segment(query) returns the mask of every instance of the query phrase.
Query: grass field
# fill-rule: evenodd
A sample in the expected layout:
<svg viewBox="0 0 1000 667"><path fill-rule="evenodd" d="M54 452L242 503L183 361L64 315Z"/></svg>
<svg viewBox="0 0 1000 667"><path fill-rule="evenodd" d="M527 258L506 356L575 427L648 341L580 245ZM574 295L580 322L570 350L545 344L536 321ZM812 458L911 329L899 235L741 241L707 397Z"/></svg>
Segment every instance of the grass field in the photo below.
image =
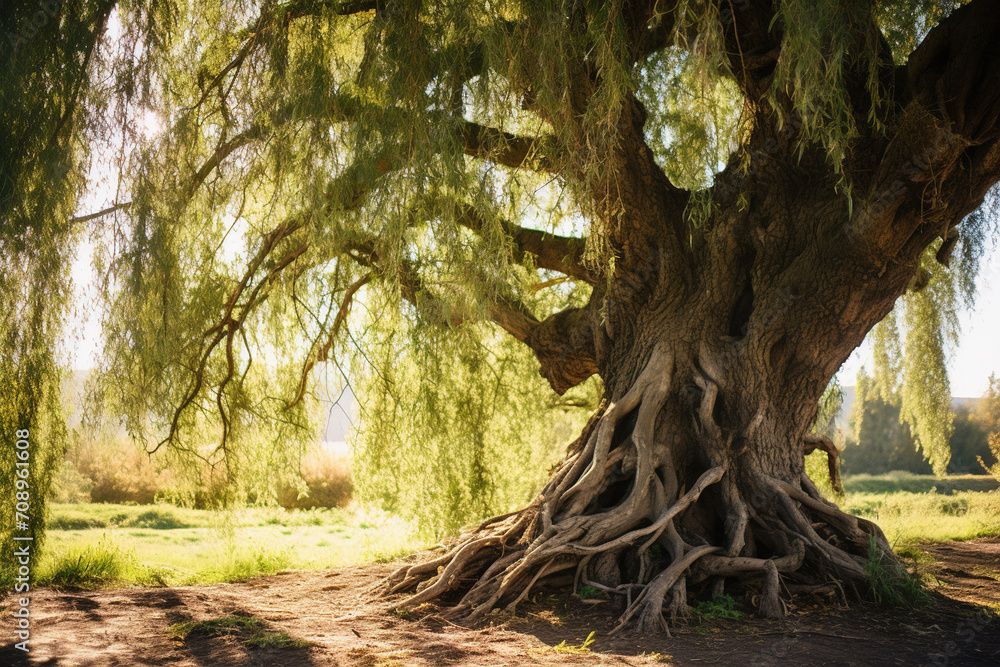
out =
<svg viewBox="0 0 1000 667"><path fill-rule="evenodd" d="M904 473L892 473L878 476L858 475L844 480L846 496L837 503L847 512L874 520L882 529L893 546L903 546L921 542L936 542L950 540L961 540L1000 535L1000 491L996 480L986 475L955 475L942 478Z"/></svg>
<svg viewBox="0 0 1000 667"><path fill-rule="evenodd" d="M167 505L135 506L102 504L56 505L51 506L47 547L38 572L38 583L86 587L117 585L177 585L240 580L285 569L318 569L396 558L428 546L407 524L391 516L364 512L355 508L286 511L278 508L255 508L220 514L210 511L185 509ZM844 510L873 520L881 526L891 543L900 550L917 543L1000 535L1000 492L994 479L984 476L956 476L941 478L903 474L859 476L845 480L846 495L837 501Z"/></svg>
<svg viewBox="0 0 1000 667"><path fill-rule="evenodd" d="M211 511L185 509L167 505L141 506L101 504L55 505L51 506L47 547L39 569L39 584L91 586L119 584L176 585L238 580L286 569L319 569L399 557L425 546L405 523L395 518L351 509L283 510L279 508L256 508L220 514Z"/></svg>

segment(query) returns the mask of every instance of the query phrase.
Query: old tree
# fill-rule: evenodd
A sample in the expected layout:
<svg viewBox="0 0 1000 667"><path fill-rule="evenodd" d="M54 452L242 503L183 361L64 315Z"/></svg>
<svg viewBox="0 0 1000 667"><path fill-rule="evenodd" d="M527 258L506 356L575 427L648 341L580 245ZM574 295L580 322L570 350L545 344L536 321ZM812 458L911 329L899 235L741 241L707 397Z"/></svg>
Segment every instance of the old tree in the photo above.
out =
<svg viewBox="0 0 1000 667"><path fill-rule="evenodd" d="M426 335L470 338L503 352L501 330L533 353L540 374L559 395L599 375L605 399L531 504L465 533L437 558L400 569L387 584L404 608L436 600L466 619L514 605L537 584L555 578L591 585L629 602L621 624L652 632L687 610L688 595L749 586L763 615L783 615L782 594L828 585L863 594L869 557L895 562L878 526L839 511L804 473L804 452L821 444L812 433L820 399L840 365L907 292L918 293L950 262L981 249L986 223L976 212L1000 177L1000 5L994 2L806 0L453 2L309 0L281 2L138 2L56 3L86 37L69 61L90 69L65 104L75 135L117 157L106 209L74 221L93 230L108 297L105 401L129 418L130 430L153 429L167 451L193 453L237 469L251 434L289 441L305 422L317 364L377 356ZM218 443L210 452L190 444L208 432ZM436 402L453 419L473 418L464 409Z"/></svg>

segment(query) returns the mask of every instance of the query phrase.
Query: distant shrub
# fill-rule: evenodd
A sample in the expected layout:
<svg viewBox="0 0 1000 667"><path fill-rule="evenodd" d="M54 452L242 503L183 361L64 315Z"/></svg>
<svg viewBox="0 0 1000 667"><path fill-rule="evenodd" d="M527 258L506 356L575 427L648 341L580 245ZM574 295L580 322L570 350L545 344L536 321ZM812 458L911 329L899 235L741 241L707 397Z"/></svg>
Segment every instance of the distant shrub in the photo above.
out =
<svg viewBox="0 0 1000 667"><path fill-rule="evenodd" d="M350 503L354 490L349 460L345 457L322 451L318 451L304 457L301 468L301 479L297 485L288 480L278 486L278 503L286 509L306 509L343 507Z"/></svg>
<svg viewBox="0 0 1000 667"><path fill-rule="evenodd" d="M93 487L93 482L87 477L83 475L71 461L64 460L55 473L50 500L56 503L87 503L91 501L91 494Z"/></svg>
<svg viewBox="0 0 1000 667"><path fill-rule="evenodd" d="M96 436L74 431L71 437L71 443L53 489L55 502L84 502L150 504L154 502L158 493L173 483L173 474L168 470L159 468L139 446L125 439L106 436Z"/></svg>

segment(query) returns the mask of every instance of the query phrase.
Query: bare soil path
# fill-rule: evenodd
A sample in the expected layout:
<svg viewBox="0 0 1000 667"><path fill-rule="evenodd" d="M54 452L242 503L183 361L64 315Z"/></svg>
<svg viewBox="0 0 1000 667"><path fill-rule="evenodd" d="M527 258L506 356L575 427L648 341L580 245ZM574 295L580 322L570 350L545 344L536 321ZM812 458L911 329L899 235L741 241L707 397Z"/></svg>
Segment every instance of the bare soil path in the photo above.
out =
<svg viewBox="0 0 1000 667"><path fill-rule="evenodd" d="M700 619L674 630L672 638L609 635L615 616L609 602L589 603L565 596L540 594L519 609L518 616L471 628L452 625L431 612L394 615L390 602L364 594L393 566L375 565L312 573L290 572L238 584L152 589L121 589L84 592L47 589L34 592L30 607L32 623L31 651L27 655L13 648L10 593L3 600L4 647L0 649L0 665L116 667L301 666L369 667L589 665L764 666L1000 666L1000 619L983 612L981 604L1000 609L1000 539L982 539L923 546L938 562L921 564L921 570L935 575L942 585L934 589L936 605L922 610L882 609L861 603L843 607L833 601L799 599L787 620L769 621L749 615L737 620ZM216 636L195 632L182 641L171 637L166 628L180 622L214 619L228 615L253 616L266 628L309 643L305 648L251 648L240 633ZM588 650L559 648L580 646L591 632L596 633Z"/></svg>

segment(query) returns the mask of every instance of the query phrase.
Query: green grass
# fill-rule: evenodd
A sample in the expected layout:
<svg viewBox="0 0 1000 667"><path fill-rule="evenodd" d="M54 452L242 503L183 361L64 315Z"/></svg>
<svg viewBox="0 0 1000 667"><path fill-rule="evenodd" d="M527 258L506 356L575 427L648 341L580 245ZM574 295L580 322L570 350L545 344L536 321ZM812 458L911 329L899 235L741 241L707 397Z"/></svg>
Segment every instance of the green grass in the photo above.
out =
<svg viewBox="0 0 1000 667"><path fill-rule="evenodd" d="M46 547L39 569L39 583L87 588L129 585L179 585L238 581L287 569L322 569L378 560L387 561L416 551L426 546L405 523L389 516L371 514L348 508L286 511L279 508L254 508L222 514L163 505L144 506L89 504L73 505L52 505Z"/></svg>
<svg viewBox="0 0 1000 667"><path fill-rule="evenodd" d="M394 518L350 508L285 511L279 508L254 508L222 513L163 505L147 506L91 504L69 505L51 505L46 547L37 571L39 584L87 588L134 585L177 585L239 581L287 569L322 569L366 562L394 560L427 546L406 523ZM945 478L896 474L880 476L858 476L845 479L846 495L836 500L843 510L876 521L898 553L917 559L917 552L906 552L920 542L959 540L1000 535L1000 491L961 490L985 484L984 476L956 476ZM580 597L590 597L590 591L580 591Z"/></svg>
<svg viewBox="0 0 1000 667"><path fill-rule="evenodd" d="M165 586L164 572L139 562L133 552L127 550L103 536L98 542L68 549L55 556L44 560L37 576L36 582L41 585L77 588L96 588L131 583L150 586Z"/></svg>
<svg viewBox="0 0 1000 667"><path fill-rule="evenodd" d="M864 567L869 576L870 592L877 605L888 607L918 607L928 605L931 599L924 589L919 578L911 575L897 563L886 559L884 553L878 549L875 537L870 537L868 560Z"/></svg>
<svg viewBox="0 0 1000 667"><path fill-rule="evenodd" d="M291 648L304 648L308 646L307 642L293 638L283 631L269 631L259 619L250 616L232 615L214 619L179 623L171 626L167 630L171 637L183 641L193 634L200 634L211 637L236 635L240 637L240 641L249 647L286 649Z"/></svg>
<svg viewBox="0 0 1000 667"><path fill-rule="evenodd" d="M900 491L893 493L849 493L837 501L843 511L873 520L880 526L891 544L897 548L921 542L936 542L952 540L962 540L1000 535L1000 491L965 491L944 495L932 492L918 493Z"/></svg>

